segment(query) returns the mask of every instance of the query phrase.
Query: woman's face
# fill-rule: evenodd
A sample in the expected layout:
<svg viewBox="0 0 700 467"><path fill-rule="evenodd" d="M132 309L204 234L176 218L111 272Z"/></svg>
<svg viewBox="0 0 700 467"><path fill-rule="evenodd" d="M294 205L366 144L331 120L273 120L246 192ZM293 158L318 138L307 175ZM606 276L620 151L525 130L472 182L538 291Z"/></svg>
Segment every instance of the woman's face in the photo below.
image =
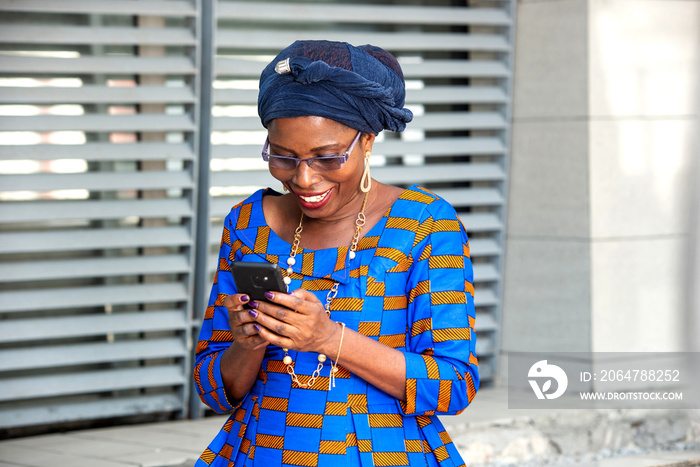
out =
<svg viewBox="0 0 700 467"><path fill-rule="evenodd" d="M371 150L375 134L367 133L362 135L345 163L338 170L318 171L302 162L296 169L286 170L270 167L270 173L290 190L305 216L321 220L332 220L357 215L364 196L360 189L360 183L363 173L365 152ZM348 150L357 134L355 130L335 121L321 117L310 116L308 117L278 118L271 121L268 126L269 150L270 154L293 156L302 159L333 154L343 154Z"/></svg>

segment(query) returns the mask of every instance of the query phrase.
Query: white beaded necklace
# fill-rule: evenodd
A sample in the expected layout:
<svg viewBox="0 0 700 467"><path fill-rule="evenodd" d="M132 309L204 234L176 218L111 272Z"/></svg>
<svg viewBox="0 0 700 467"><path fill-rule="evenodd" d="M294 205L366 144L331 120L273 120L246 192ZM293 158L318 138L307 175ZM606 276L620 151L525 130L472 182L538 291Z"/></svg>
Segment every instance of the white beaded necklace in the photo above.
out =
<svg viewBox="0 0 700 467"><path fill-rule="evenodd" d="M326 355L321 353L318 356L318 365L307 383L301 382L295 372L292 363L292 359L288 352L288 348L283 348L285 355L283 362L286 366L288 374L290 374L292 381L302 388L308 388L312 387L318 378L323 367L324 363L327 359ZM298 227L296 228L289 258L287 260L288 267L286 270L287 275L283 279L288 289L291 282L292 267L296 264L295 257L300 246L301 234L303 230L303 221L304 215L302 211ZM358 214L355 224L355 231L348 255L350 260L355 258L361 231L366 221L364 213L368 199L369 189L365 194L363 201L361 210ZM326 299L325 307L326 314L330 317L330 311L331 303L338 293L339 282L337 280L328 293ZM331 371L329 383L329 389L335 386L335 375L338 371L337 364L331 361Z"/></svg>

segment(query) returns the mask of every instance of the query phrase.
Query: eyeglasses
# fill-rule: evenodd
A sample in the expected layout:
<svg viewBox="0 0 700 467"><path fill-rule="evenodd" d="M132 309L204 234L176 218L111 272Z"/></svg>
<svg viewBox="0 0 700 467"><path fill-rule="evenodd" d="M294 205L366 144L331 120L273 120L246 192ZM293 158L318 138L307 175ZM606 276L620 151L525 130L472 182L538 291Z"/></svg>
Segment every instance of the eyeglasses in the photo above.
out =
<svg viewBox="0 0 700 467"><path fill-rule="evenodd" d="M294 156L269 154L269 139L266 140L262 153L263 160L269 162L269 166L277 169L286 170L293 170L297 168L301 162L306 162L309 167L317 171L326 171L339 170L348 159L359 139L362 132L359 130L347 151L341 154L336 154L324 155L303 159Z"/></svg>

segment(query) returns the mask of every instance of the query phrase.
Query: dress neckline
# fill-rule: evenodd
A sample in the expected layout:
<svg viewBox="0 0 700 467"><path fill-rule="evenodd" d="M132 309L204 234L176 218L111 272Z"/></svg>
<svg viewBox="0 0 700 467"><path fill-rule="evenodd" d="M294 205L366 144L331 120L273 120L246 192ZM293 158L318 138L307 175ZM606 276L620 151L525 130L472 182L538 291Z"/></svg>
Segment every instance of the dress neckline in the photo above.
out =
<svg viewBox="0 0 700 467"><path fill-rule="evenodd" d="M276 191L269 188L259 190L246 200L237 206L240 210L236 224L231 226L236 230L236 237L242 242L244 254L254 254L259 256L265 261L277 264L284 268L288 268L286 261L291 252L291 244L277 235L266 222L262 205L264 195L280 195ZM329 279L345 284L350 280L351 271L348 257L349 245L316 250L308 249L299 249L293 271L301 274L305 277ZM364 256L363 243L368 246L373 238L381 238L391 215L392 209L402 200L408 200L424 190L416 184L402 191L401 195L391 205L377 223L364 234L357 252L360 257Z"/></svg>
<svg viewBox="0 0 700 467"><path fill-rule="evenodd" d="M412 185L411 187L403 189L401 193L394 202L390 205L379 219L370 229L363 233L362 238L367 237L380 236L385 224L384 220L387 219L396 202L402 198L407 192L413 189L417 185ZM282 194L271 188L261 190L259 201L260 203L259 207L264 225L270 226L266 219L262 204L264 196L281 196ZM342 249L347 249L349 245L343 245L336 247L332 247L321 249L303 248L299 247L299 253L313 253L326 252L334 250L338 251ZM292 245L281 237L271 228L269 228L270 234L278 241L288 245L291 251ZM376 229L380 232L373 233Z"/></svg>

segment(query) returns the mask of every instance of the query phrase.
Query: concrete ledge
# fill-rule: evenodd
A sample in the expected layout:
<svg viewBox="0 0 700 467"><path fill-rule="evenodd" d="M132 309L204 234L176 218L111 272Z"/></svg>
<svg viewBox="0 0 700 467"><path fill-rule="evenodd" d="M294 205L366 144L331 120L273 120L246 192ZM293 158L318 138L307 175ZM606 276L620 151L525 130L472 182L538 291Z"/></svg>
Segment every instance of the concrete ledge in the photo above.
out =
<svg viewBox="0 0 700 467"><path fill-rule="evenodd" d="M441 418L469 467L562 465L601 466L607 467L669 465L700 465L700 411L666 410L515 410L507 409L507 391L503 389L480 390L472 406L457 417ZM687 464L681 462L697 462Z"/></svg>

